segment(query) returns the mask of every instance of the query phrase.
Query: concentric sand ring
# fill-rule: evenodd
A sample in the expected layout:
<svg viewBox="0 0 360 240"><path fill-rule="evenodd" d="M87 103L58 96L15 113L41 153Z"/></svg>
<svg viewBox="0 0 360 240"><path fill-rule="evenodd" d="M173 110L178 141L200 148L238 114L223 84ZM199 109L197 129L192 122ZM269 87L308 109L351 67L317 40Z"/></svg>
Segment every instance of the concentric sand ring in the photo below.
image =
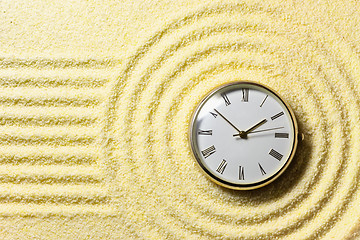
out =
<svg viewBox="0 0 360 240"><path fill-rule="evenodd" d="M129 60L112 91L105 129L107 163L114 196L117 200L119 212L126 218L129 230L135 236L145 238L179 238L184 239L215 238L269 239L277 237L312 239L334 235L345 236L354 226L353 214L360 212L355 207L359 201L358 187L359 183L359 110L358 92L351 68L343 59L348 56L333 53L347 46L334 34L329 33L332 42L336 42L336 48L312 34L312 29L293 20L277 9L271 9L258 5L222 5L197 11L174 21L147 41ZM300 128L307 138L300 145L295 159L283 176L267 187L248 192L227 190L212 183L200 172L191 156L187 140L189 118L198 101L210 90L222 83L244 79L263 83L277 90L291 105L297 116ZM359 65L359 61L351 63Z"/></svg>

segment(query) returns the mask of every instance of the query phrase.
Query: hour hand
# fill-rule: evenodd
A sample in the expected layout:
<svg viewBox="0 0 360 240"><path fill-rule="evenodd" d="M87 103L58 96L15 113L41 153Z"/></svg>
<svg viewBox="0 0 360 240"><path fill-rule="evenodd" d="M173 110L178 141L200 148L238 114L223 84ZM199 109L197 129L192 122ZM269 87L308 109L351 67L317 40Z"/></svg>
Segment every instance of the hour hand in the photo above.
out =
<svg viewBox="0 0 360 240"><path fill-rule="evenodd" d="M245 139L247 138L247 134L251 133L253 130L259 127L268 121L265 119L262 120L254 125L255 126L250 127L248 130L239 132L239 134L232 135L235 136L241 136L239 137Z"/></svg>
<svg viewBox="0 0 360 240"><path fill-rule="evenodd" d="M255 129L267 122L267 121L268 120L264 119L262 120L244 132L247 134L251 132Z"/></svg>

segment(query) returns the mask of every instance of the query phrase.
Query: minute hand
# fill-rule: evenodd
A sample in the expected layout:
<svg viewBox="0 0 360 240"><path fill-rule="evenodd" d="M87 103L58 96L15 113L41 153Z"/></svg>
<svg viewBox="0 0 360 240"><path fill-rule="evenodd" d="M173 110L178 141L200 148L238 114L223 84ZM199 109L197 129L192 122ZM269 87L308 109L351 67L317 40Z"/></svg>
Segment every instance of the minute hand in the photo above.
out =
<svg viewBox="0 0 360 240"><path fill-rule="evenodd" d="M242 134L244 132L240 130L234 125L224 116L218 111L215 109L213 110L216 112L227 122L235 129L240 133L238 135Z"/></svg>
<svg viewBox="0 0 360 240"><path fill-rule="evenodd" d="M266 129L255 131L250 132L247 134L250 134L255 133L268 131L280 129L285 128L283 127L277 127L275 128ZM234 134L233 136L235 137L236 136L240 136L240 134Z"/></svg>

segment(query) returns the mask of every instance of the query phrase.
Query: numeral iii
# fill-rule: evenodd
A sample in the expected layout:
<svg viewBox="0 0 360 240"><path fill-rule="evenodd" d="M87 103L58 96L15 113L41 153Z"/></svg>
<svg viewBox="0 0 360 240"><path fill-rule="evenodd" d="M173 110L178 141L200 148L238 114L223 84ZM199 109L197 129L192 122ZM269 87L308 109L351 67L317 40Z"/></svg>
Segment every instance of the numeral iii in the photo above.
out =
<svg viewBox="0 0 360 240"><path fill-rule="evenodd" d="M287 133L275 133L275 138L289 138L289 134Z"/></svg>

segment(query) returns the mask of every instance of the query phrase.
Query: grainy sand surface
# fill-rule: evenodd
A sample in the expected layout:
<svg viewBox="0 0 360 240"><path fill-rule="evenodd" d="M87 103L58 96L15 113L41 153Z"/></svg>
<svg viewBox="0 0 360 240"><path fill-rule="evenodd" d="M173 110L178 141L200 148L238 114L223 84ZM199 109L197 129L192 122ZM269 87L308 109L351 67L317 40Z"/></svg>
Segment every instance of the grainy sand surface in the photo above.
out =
<svg viewBox="0 0 360 240"><path fill-rule="evenodd" d="M319 1L249 1L197 1L108 1L29 1L2 0L0 7L0 239L357 239L360 228L360 2L347 0ZM190 116L198 101L210 90L221 84L239 80L250 80L268 85L281 94L293 108L305 140L299 144L296 157L283 175L268 186L252 191L236 191L224 189L208 180L196 165L190 151L187 136Z"/></svg>

